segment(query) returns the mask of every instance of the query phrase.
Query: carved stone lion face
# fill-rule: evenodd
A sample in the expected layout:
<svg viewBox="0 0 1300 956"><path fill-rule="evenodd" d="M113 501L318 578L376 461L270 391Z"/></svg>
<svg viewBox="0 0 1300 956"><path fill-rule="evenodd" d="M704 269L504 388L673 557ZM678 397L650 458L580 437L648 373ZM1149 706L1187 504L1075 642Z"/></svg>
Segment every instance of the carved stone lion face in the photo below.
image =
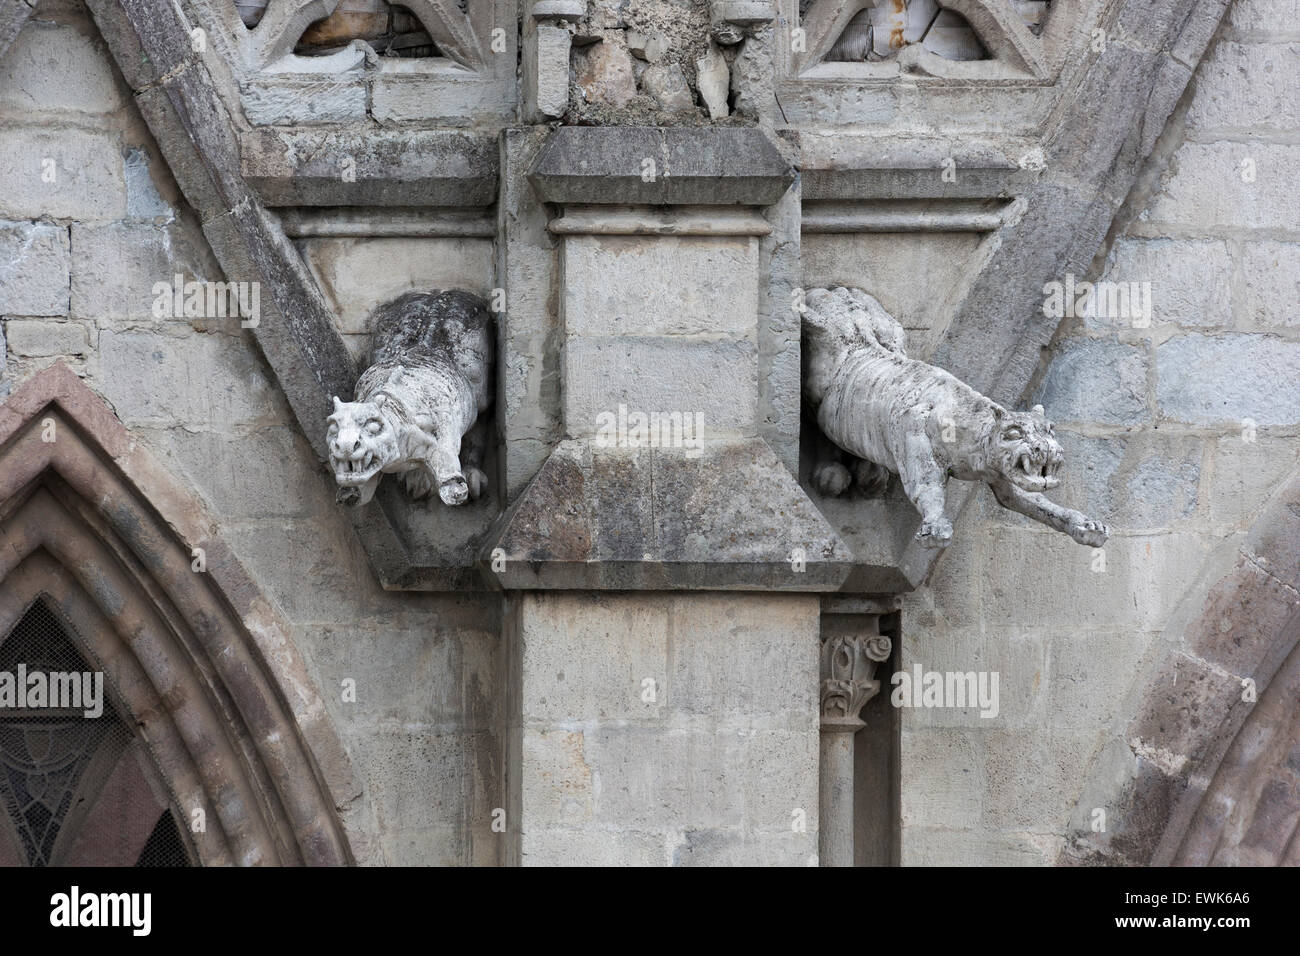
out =
<svg viewBox="0 0 1300 956"><path fill-rule="evenodd" d="M1042 405L1036 405L1030 412L1004 412L996 417L994 429L989 438L990 461L1001 474L1024 491L1039 492L1054 488L1059 484L1057 473L1064 460L1063 452L1055 437L1053 423L1047 420Z"/></svg>
<svg viewBox="0 0 1300 956"><path fill-rule="evenodd" d="M334 401L335 412L328 418L327 439L331 463L338 486L356 487L364 484L397 458L398 446L396 429L382 407L374 402L342 402L335 396Z"/></svg>

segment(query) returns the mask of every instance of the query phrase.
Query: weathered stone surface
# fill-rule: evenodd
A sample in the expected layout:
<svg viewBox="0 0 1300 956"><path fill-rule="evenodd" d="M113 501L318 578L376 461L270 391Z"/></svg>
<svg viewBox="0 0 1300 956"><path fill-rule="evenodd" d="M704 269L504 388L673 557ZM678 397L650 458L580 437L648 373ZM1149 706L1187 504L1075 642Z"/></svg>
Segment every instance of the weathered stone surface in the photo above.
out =
<svg viewBox="0 0 1300 956"><path fill-rule="evenodd" d="M0 167L9 171L7 188L0 197L0 216L10 219L75 219L86 221L121 218L125 211L123 167L117 137L103 132L72 128L56 130L37 127L6 124L0 131Z"/></svg>
<svg viewBox="0 0 1300 956"><path fill-rule="evenodd" d="M565 430L570 437L591 437L601 428L601 415L616 414L620 406L647 414L678 412L701 427L704 438L753 436L756 430L757 373L756 354L752 341L698 339L675 336L579 336L565 342L563 357L565 376L564 404ZM628 368L658 369L655 376L628 376Z"/></svg>
<svg viewBox="0 0 1300 956"><path fill-rule="evenodd" d="M850 553L776 458L759 442L706 442L698 456L689 456L681 449L600 448L588 442L563 441L503 519L498 538L484 549L484 557L499 547L506 567L495 574L504 588L582 587L587 588L716 589L835 590L848 572Z"/></svg>
<svg viewBox="0 0 1300 956"><path fill-rule="evenodd" d="M793 171L766 135L753 128L562 127L552 132L529 177L543 199L550 202L684 204L728 204L738 202L762 206L776 201L793 180Z"/></svg>
<svg viewBox="0 0 1300 956"><path fill-rule="evenodd" d="M340 77L288 77L280 76L259 78L240 83L241 101L249 122L256 126L287 126L341 124L366 120L369 95L367 87L360 77L344 74Z"/></svg>
<svg viewBox="0 0 1300 956"><path fill-rule="evenodd" d="M680 64L653 64L645 70L641 77L642 88L656 100L660 106L669 111L690 111L693 107L693 99Z"/></svg>
<svg viewBox="0 0 1300 956"><path fill-rule="evenodd" d="M753 237L664 237L653 240L634 236L574 236L565 239L565 330L571 336L723 335L738 338L751 337L757 321L758 241Z"/></svg>
<svg viewBox="0 0 1300 956"><path fill-rule="evenodd" d="M1109 330L1135 328L1173 323L1183 326L1231 326L1233 322L1232 299L1233 266L1226 243L1222 241L1142 240L1120 239L1114 245L1099 282L1115 283L1130 292L1128 311L1123 314L1111 314L1102 306L1109 296L1096 295L1097 303L1084 321L1091 328ZM1149 301L1151 315L1142 314L1141 306Z"/></svg>
<svg viewBox="0 0 1300 956"><path fill-rule="evenodd" d="M52 112L72 112L94 114L112 113L124 105L123 96L102 42L67 25L35 19L23 29L11 47L0 59L0 107L36 114Z"/></svg>
<svg viewBox="0 0 1300 956"><path fill-rule="evenodd" d="M576 76L574 85L587 102L617 107L623 107L636 96L636 84L631 59L625 47L611 40L606 40L587 47L577 54L575 66Z"/></svg>
<svg viewBox="0 0 1300 956"><path fill-rule="evenodd" d="M1239 334L1216 336L1190 334L1176 337L1159 346L1156 353L1159 410L1162 417L1188 423L1232 423L1240 426L1246 418L1264 426L1300 422L1300 390L1277 387L1282 383L1300 381L1300 343L1286 342Z"/></svg>
<svg viewBox="0 0 1300 956"><path fill-rule="evenodd" d="M574 846L584 859L612 863L809 863L816 856L817 702L815 697L818 603L808 596L770 595L758 599L696 594L662 600L642 595L612 595L591 599L565 594L532 594L520 600L515 650L521 693L510 720L520 732L521 853L524 864L552 864L569 858ZM747 679L718 682L709 678L721 661L746 669ZM809 825L798 832L791 825L793 811L803 811ZM702 754L717 774L694 773ZM762 654L742 653L752 643Z"/></svg>
<svg viewBox="0 0 1300 956"><path fill-rule="evenodd" d="M138 331L119 332L104 330L99 335L99 349L105 395L126 423L164 427L185 424L206 429L212 422L255 423L266 413L274 391L261 362L234 337L221 335L200 335L180 336ZM139 390L135 384L144 380L157 383L148 390Z"/></svg>
<svg viewBox="0 0 1300 956"><path fill-rule="evenodd" d="M1147 360L1142 349L1107 340L1071 339L1055 357L1036 397L1056 420L1099 422L1115 424L1134 424L1146 418L1146 390Z"/></svg>
<svg viewBox="0 0 1300 956"><path fill-rule="evenodd" d="M1246 148L1236 143L1184 143L1177 152L1171 167L1174 171L1149 211L1149 226L1159 224L1201 232L1236 227L1289 230L1300 218L1300 199L1291 185L1290 172L1300 160L1300 147L1263 141Z"/></svg>
<svg viewBox="0 0 1300 956"><path fill-rule="evenodd" d="M1253 520L1295 467L1299 450L1286 438L1272 438L1251 433L1246 429L1217 441L1214 452L1213 477L1208 496L1212 520L1238 525Z"/></svg>
<svg viewBox="0 0 1300 956"><path fill-rule="evenodd" d="M697 86L700 96L712 119L718 119L729 115L730 72L725 59L716 44L710 44L707 54L695 63Z"/></svg>
<svg viewBox="0 0 1300 956"><path fill-rule="evenodd" d="M0 316L55 316L68 314L69 302L68 290L70 263L68 230L48 223L0 221Z"/></svg>
<svg viewBox="0 0 1300 956"><path fill-rule="evenodd" d="M1211 129L1292 130L1300 125L1300 44L1244 44L1225 40L1216 44L1207 58L1200 64L1197 81L1197 94L1188 115L1188 122L1191 126Z"/></svg>
<svg viewBox="0 0 1300 956"><path fill-rule="evenodd" d="M222 281L209 257L195 248L192 238L178 225L157 226L152 224L118 222L104 225L73 225L72 231L71 314L76 317L97 319L118 318L149 322L161 321L153 312L156 284L163 283L171 290L179 273L183 282L202 280ZM184 316L172 316L169 308L169 317L184 322Z"/></svg>
<svg viewBox="0 0 1300 956"><path fill-rule="evenodd" d="M496 194L497 154L495 142L483 136L447 130L432 130L410 133L396 131L345 133L303 130L276 132L262 129L241 139L243 177L270 206L284 205L487 206Z"/></svg>
<svg viewBox="0 0 1300 956"><path fill-rule="evenodd" d="M1246 322L1255 327L1292 326L1300 325L1300 244L1288 242L1261 241L1243 243L1241 256L1244 291L1242 314Z"/></svg>
<svg viewBox="0 0 1300 956"><path fill-rule="evenodd" d="M536 109L544 117L561 117L568 110L570 49L571 38L567 29L542 23L536 26Z"/></svg>
<svg viewBox="0 0 1300 956"><path fill-rule="evenodd" d="M492 286L492 243L489 239L403 238L319 238L302 240L300 245L313 273L333 308L339 330L346 334L368 334L367 319L376 307L406 292L458 288L486 296Z"/></svg>
<svg viewBox="0 0 1300 956"><path fill-rule="evenodd" d="M13 355L28 357L69 356L85 356L92 348L92 331L84 323L33 319L9 319L5 322L7 347Z"/></svg>
<svg viewBox="0 0 1300 956"><path fill-rule="evenodd" d="M127 196L127 217L134 219L154 219L161 218L169 220L175 217L175 212L159 193L157 186L151 174L149 154L142 148L135 148L127 151L124 157L124 171Z"/></svg>

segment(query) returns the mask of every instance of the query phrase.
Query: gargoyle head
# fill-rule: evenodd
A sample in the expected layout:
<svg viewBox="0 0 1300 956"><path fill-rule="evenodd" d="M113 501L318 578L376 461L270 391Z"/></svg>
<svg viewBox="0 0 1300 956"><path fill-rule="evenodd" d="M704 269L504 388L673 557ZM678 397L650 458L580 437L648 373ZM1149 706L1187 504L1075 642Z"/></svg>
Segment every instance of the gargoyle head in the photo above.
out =
<svg viewBox="0 0 1300 956"><path fill-rule="evenodd" d="M331 465L337 483L340 487L339 500L352 504L366 504L373 495L383 469L398 458L398 438L396 424L380 402L343 402L336 396L334 400L334 413L328 417L327 439Z"/></svg>
<svg viewBox="0 0 1300 956"><path fill-rule="evenodd" d="M1064 460L1063 452L1054 434L1054 426L1045 416L1043 406L1037 404L1028 412L1006 411L998 407L995 417L994 427L988 438L988 459L996 470L1018 487L1028 492L1039 492L1054 488L1059 484L1057 473Z"/></svg>

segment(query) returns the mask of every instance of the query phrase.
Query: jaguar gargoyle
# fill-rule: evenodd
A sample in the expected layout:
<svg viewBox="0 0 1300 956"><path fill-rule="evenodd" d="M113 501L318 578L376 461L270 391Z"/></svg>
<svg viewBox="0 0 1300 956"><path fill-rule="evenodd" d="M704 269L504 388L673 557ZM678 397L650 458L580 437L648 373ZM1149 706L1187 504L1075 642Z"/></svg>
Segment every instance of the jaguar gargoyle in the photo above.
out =
<svg viewBox="0 0 1300 956"><path fill-rule="evenodd" d="M334 413L328 417L327 440L340 503L362 506L371 500L384 474L400 474L411 498L428 498L436 490L443 503L454 506L479 497L488 481L481 468L486 441L483 415L491 401L489 376L494 342L492 319L482 298L457 290L428 293L408 293L376 309L372 317L373 340L372 363L358 379L353 403L334 398Z"/></svg>
<svg viewBox="0 0 1300 956"><path fill-rule="evenodd" d="M891 472L898 474L905 492L923 518L915 538L927 547L946 547L952 538L952 522L945 513L945 487L948 477L987 483L1001 505L1065 533L1081 544L1100 548L1110 534L1106 525L1053 503L1041 493L1057 486L1064 455L1041 405L1028 412L1009 411L937 367L906 357L904 330L873 297L856 288L815 289L806 293L802 325L804 344L804 392L824 436L833 444L815 465L811 480L821 495L840 495L855 481L862 490L880 490Z"/></svg>

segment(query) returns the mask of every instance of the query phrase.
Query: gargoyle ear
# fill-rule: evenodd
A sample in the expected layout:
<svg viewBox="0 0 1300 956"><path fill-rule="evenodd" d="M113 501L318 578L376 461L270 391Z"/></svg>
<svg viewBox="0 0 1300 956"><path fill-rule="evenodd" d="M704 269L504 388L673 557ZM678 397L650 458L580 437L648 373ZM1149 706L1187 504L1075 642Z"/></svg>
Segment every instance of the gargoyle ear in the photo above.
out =
<svg viewBox="0 0 1300 956"><path fill-rule="evenodd" d="M337 412L341 409L343 404L336 394L333 398L334 411Z"/></svg>
<svg viewBox="0 0 1300 956"><path fill-rule="evenodd" d="M1040 403L1031 409L1031 414L1040 418L1045 418L1045 412L1044 408Z"/></svg>

